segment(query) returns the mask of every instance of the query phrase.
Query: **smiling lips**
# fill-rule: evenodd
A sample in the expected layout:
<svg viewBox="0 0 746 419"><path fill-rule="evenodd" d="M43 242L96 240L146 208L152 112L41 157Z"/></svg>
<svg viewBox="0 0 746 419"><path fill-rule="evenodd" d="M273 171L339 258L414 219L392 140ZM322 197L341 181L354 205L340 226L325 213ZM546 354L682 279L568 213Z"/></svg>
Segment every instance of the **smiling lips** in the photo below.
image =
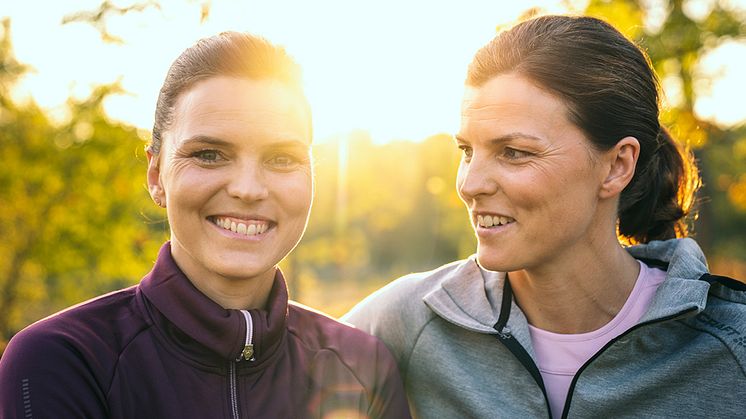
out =
<svg viewBox="0 0 746 419"><path fill-rule="evenodd" d="M240 234L248 236L254 236L264 234L270 227L269 221L259 220L253 220L249 221L232 219L227 217L209 217L208 219L221 228Z"/></svg>
<svg viewBox="0 0 746 419"><path fill-rule="evenodd" d="M477 226L485 228L488 228L496 226L500 226L508 224L515 222L515 219L506 216L492 215L477 215Z"/></svg>

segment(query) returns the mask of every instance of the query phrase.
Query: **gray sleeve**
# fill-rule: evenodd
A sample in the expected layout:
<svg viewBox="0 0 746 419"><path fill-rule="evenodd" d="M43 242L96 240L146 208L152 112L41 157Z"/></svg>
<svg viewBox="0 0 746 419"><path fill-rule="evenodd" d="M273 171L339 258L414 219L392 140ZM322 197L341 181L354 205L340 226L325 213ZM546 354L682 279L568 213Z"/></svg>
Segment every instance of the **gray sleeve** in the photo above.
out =
<svg viewBox="0 0 746 419"><path fill-rule="evenodd" d="M406 382L407 366L412 349L421 330L433 314L423 302L422 278L418 275L409 275L396 280L372 294L359 303L349 312L342 317L343 321L350 323L358 328L379 338L384 342L396 359L402 376Z"/></svg>

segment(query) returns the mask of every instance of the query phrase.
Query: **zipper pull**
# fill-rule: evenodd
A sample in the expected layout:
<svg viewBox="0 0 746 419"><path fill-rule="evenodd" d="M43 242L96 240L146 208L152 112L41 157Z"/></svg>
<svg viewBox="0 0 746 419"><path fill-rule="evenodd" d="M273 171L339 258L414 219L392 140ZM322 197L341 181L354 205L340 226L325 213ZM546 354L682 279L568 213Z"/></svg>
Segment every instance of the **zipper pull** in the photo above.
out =
<svg viewBox="0 0 746 419"><path fill-rule="evenodd" d="M254 348L253 344L246 344L240 355L238 359L239 361L243 359L249 361L254 361Z"/></svg>
<svg viewBox="0 0 746 419"><path fill-rule="evenodd" d="M502 339L511 339L512 337L510 329L508 327L504 327L502 328L497 330L497 332L498 336Z"/></svg>

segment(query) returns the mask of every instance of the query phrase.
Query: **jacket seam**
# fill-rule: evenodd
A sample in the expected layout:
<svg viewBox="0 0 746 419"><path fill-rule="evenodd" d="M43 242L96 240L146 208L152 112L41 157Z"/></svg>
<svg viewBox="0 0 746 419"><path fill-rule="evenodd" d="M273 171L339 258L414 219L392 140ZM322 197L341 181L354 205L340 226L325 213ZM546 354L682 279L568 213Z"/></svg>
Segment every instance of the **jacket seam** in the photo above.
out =
<svg viewBox="0 0 746 419"><path fill-rule="evenodd" d="M123 346L122 346L118 352L116 361L113 366L111 375L107 384L107 389L106 394L108 399L109 394L110 394L114 379L118 370L118 366L123 354L132 343L143 333L147 332L153 326L146 323L144 328L139 331Z"/></svg>
<svg viewBox="0 0 746 419"><path fill-rule="evenodd" d="M746 302L732 298L728 298L722 295L718 294L714 292L710 292L709 295L711 297L716 298L719 300L741 305L746 307Z"/></svg>
<svg viewBox="0 0 746 419"><path fill-rule="evenodd" d="M734 352L730 345L729 345L719 336L706 329L700 328L693 325L689 324L682 320L678 320L678 322L685 326L689 328L700 332L705 333L711 336L717 340L730 352L731 356L736 363L739 367L745 378L746 376L746 369Z"/></svg>
<svg viewBox="0 0 746 419"><path fill-rule="evenodd" d="M404 367L405 373L404 380L407 381L410 373L409 365L411 361L411 358L415 348L423 333L426 328L431 322L435 321L438 317L437 315L431 314L431 318L423 324L416 336L411 347L408 352L409 352L406 357Z"/></svg>

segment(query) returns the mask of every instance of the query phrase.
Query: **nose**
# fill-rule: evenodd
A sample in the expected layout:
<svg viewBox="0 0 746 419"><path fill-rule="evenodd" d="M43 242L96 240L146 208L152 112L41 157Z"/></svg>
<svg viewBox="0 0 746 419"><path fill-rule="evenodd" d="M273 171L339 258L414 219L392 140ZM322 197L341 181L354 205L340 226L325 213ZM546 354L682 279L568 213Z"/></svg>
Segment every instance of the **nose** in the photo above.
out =
<svg viewBox="0 0 746 419"><path fill-rule="evenodd" d="M494 168L486 159L479 158L475 153L469 161L462 160L459 166L457 180L457 190L459 195L464 202L468 203L482 196L488 196L496 193L498 189L497 181L494 177Z"/></svg>
<svg viewBox="0 0 746 419"><path fill-rule="evenodd" d="M247 202L251 202L268 198L269 192L267 180L261 163L253 162L245 162L245 163L237 165L235 170L230 171L226 188L227 192L230 196Z"/></svg>

